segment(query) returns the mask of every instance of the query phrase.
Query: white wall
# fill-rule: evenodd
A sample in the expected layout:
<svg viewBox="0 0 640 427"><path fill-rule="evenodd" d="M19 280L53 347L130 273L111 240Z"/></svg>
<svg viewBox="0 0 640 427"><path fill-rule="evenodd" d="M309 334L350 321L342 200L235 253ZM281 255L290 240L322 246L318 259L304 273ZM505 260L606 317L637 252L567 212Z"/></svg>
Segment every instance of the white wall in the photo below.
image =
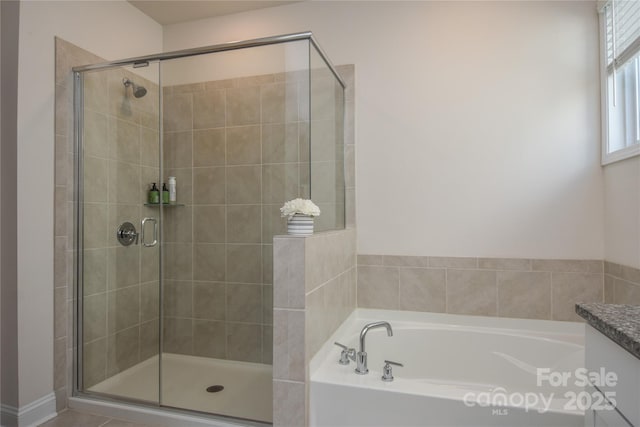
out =
<svg viewBox="0 0 640 427"><path fill-rule="evenodd" d="M605 260L633 267L640 268L640 158L636 157L604 166L605 198Z"/></svg>
<svg viewBox="0 0 640 427"><path fill-rule="evenodd" d="M18 266L19 402L21 407L51 392L53 380L53 273L54 100L54 35L62 38L107 59L115 59L152 53L161 51L162 30L160 25L123 0L111 1L22 1L20 13L19 77L18 96Z"/></svg>
<svg viewBox="0 0 640 427"><path fill-rule="evenodd" d="M599 160L599 134L598 26L595 2L308 2L164 27L164 49L171 50L311 29L335 64L356 64L357 209L359 253L411 255L488 256L603 259L603 180Z"/></svg>

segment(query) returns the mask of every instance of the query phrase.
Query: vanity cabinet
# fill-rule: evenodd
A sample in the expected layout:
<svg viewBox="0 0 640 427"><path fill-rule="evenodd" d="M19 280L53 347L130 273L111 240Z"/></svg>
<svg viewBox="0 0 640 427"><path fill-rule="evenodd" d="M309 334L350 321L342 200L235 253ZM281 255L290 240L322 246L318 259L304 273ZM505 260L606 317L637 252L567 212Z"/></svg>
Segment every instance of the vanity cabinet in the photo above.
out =
<svg viewBox="0 0 640 427"><path fill-rule="evenodd" d="M596 397L595 402L598 397L597 393L602 393L615 399L616 410L595 408L585 413L585 426L592 427L640 427L640 360L590 325L586 325L585 340L586 368L589 373L614 373L617 377L614 383L600 380L596 387L586 387L590 395Z"/></svg>

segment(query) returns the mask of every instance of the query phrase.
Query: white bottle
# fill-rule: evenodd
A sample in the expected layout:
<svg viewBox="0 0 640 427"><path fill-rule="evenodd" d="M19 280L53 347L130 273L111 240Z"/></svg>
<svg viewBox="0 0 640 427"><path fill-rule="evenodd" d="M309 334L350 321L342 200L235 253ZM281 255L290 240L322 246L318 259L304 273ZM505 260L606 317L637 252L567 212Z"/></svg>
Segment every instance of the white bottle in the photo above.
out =
<svg viewBox="0 0 640 427"><path fill-rule="evenodd" d="M172 176L171 175L168 179L169 189L169 203L171 204L175 204L177 200L176 195L176 178Z"/></svg>

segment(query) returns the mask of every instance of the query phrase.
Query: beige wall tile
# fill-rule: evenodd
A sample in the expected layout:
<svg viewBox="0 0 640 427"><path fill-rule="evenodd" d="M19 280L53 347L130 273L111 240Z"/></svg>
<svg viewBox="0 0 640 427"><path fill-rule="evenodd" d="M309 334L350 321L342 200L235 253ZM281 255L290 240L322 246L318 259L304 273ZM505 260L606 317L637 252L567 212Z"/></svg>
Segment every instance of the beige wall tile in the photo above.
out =
<svg viewBox="0 0 640 427"><path fill-rule="evenodd" d="M117 247L108 249L108 258L107 262L108 274L108 288L112 289L128 287L138 284L140 281L139 267L140 263L140 248L136 245L132 245L127 247Z"/></svg>
<svg viewBox="0 0 640 427"><path fill-rule="evenodd" d="M274 378L279 379L305 381L305 315L304 311L286 310L276 310L274 313L274 336L273 343L274 361Z"/></svg>
<svg viewBox="0 0 640 427"><path fill-rule="evenodd" d="M636 284L640 284L640 270L632 267L626 266L621 266L620 277L621 278L627 281L632 282Z"/></svg>
<svg viewBox="0 0 640 427"><path fill-rule="evenodd" d="M605 274L604 279L604 302L608 304L614 303L615 299L614 285L616 278L610 275Z"/></svg>
<svg viewBox="0 0 640 427"><path fill-rule="evenodd" d="M478 267L478 262L477 258L466 258L444 257L429 257L429 267L436 268L465 268L474 269Z"/></svg>
<svg viewBox="0 0 640 427"><path fill-rule="evenodd" d="M141 266L140 265L141 282L150 282L159 280L159 257L160 249L158 245L152 247L148 247L142 248L140 252Z"/></svg>
<svg viewBox="0 0 640 427"><path fill-rule="evenodd" d="M163 351L171 353L186 354L193 354L193 319L169 318L165 318L163 328Z"/></svg>
<svg viewBox="0 0 640 427"><path fill-rule="evenodd" d="M383 264L389 266L412 267L428 267L428 257L412 256L402 256L384 255L383 258Z"/></svg>
<svg viewBox="0 0 640 427"><path fill-rule="evenodd" d="M262 323L266 325L273 325L273 306L274 308L273 300L273 286L264 284L262 286L262 300L263 314Z"/></svg>
<svg viewBox="0 0 640 427"><path fill-rule="evenodd" d="M227 322L227 359L259 363L262 357L262 326L258 324L233 323Z"/></svg>
<svg viewBox="0 0 640 427"><path fill-rule="evenodd" d="M306 426L306 391L305 384L301 382L279 381L274 379L273 386L273 391L274 413L273 426L278 427Z"/></svg>
<svg viewBox="0 0 640 427"><path fill-rule="evenodd" d="M110 117L108 121L108 136L109 158L123 162L127 162L136 164L140 164L140 129L138 125L132 122L118 119L114 117Z"/></svg>
<svg viewBox="0 0 640 427"><path fill-rule="evenodd" d="M305 323L305 357L308 361L321 347L328 337L329 328L325 321L327 320L325 298L325 286L316 289L312 292L306 294L305 301L305 308L306 312Z"/></svg>
<svg viewBox="0 0 640 427"><path fill-rule="evenodd" d="M109 161L105 159L101 159L96 157L91 157L85 156L84 161L84 178L83 182L84 188L83 194L85 202L106 202L109 195L108 191L109 189L106 184L109 176ZM57 233L60 232L59 236L63 235L61 230L56 230ZM66 194L61 194L60 197L66 197ZM116 191L115 187L112 191ZM60 210L56 212L62 213Z"/></svg>
<svg viewBox="0 0 640 427"><path fill-rule="evenodd" d="M206 282L195 282L193 285L193 306L195 318L213 320L226 320L226 287L224 283Z"/></svg>
<svg viewBox="0 0 640 427"><path fill-rule="evenodd" d="M255 165L261 163L261 136L260 131L261 129L259 125L253 125L249 126L226 127L226 163L229 165Z"/></svg>
<svg viewBox="0 0 640 427"><path fill-rule="evenodd" d="M193 132L190 130L185 130L178 132L164 132L163 150L164 168L188 168L193 166Z"/></svg>
<svg viewBox="0 0 640 427"><path fill-rule="evenodd" d="M198 356L222 359L226 358L226 328L225 323L220 321L200 320L194 320L194 355Z"/></svg>
<svg viewBox="0 0 640 427"><path fill-rule="evenodd" d="M107 159L109 155L109 120L107 115L85 108L84 113L83 151L86 156L90 156ZM65 144L61 144L62 151L69 151Z"/></svg>
<svg viewBox="0 0 640 427"><path fill-rule="evenodd" d="M261 166L233 166L226 168L227 178L227 203L232 204L258 204L262 202L261 189Z"/></svg>
<svg viewBox="0 0 640 427"><path fill-rule="evenodd" d="M114 291L107 292L108 308L108 320L107 324L109 334L115 333L139 324L140 300L140 290L138 285Z"/></svg>
<svg viewBox="0 0 640 427"><path fill-rule="evenodd" d="M188 318L193 317L193 285L191 281L177 281L167 280L164 282L163 293L163 315L167 317L179 317Z"/></svg>
<svg viewBox="0 0 640 427"><path fill-rule="evenodd" d="M369 265L382 266L383 264L383 256L381 255L362 255L358 254L357 257L357 264L360 265Z"/></svg>
<svg viewBox="0 0 640 427"><path fill-rule="evenodd" d="M139 362L139 327L137 326L123 330L115 334L108 337L107 362L107 376L109 377L125 370Z"/></svg>
<svg viewBox="0 0 640 427"><path fill-rule="evenodd" d="M274 236L287 234L287 219L281 216L280 208L283 204L262 204L262 241L265 243L271 243Z"/></svg>
<svg viewBox="0 0 640 427"><path fill-rule="evenodd" d="M163 112L164 130L169 132L173 131L188 130L192 130L193 112L193 105L192 94L186 93L175 93L173 94L169 94L164 97Z"/></svg>
<svg viewBox="0 0 640 427"><path fill-rule="evenodd" d="M204 271L198 269L198 277L194 277L194 268L201 268L201 264L207 262L207 256L212 257L213 250L206 248L201 248L201 245L194 245L187 243L165 243L163 247L164 249L164 260L163 264L165 277L166 279L183 280L190 280L195 278L197 280L207 280L205 279L200 279L199 275L204 274Z"/></svg>
<svg viewBox="0 0 640 427"><path fill-rule="evenodd" d="M93 204L85 203L83 207L84 219L83 230L84 248L88 249L105 247L107 243L107 211L104 204ZM56 215L64 213L65 209L63 204L57 204L56 211Z"/></svg>
<svg viewBox="0 0 640 427"><path fill-rule="evenodd" d="M160 329L157 317L156 319L142 323L140 326L140 361L143 361L158 354Z"/></svg>
<svg viewBox="0 0 640 427"><path fill-rule="evenodd" d="M258 284L247 284L235 283L226 285L227 320L230 321L250 323L262 323L262 310L263 306L262 297L262 285Z"/></svg>
<svg viewBox="0 0 640 427"><path fill-rule="evenodd" d="M635 284L624 280L619 279L615 279L614 286L614 303L619 304L640 305L640 285Z"/></svg>
<svg viewBox="0 0 640 427"><path fill-rule="evenodd" d="M205 129L225 126L225 112L226 108L225 99L225 91L221 89L219 90L209 90L205 92L197 92L193 94L193 129Z"/></svg>
<svg viewBox="0 0 640 427"><path fill-rule="evenodd" d="M445 312L446 308L445 269L399 268L399 310L423 311L436 312Z"/></svg>
<svg viewBox="0 0 640 427"><path fill-rule="evenodd" d="M226 211L227 235L227 242L232 243L261 243L262 239L262 230L261 217L262 209L261 205L240 205L236 206L227 206Z"/></svg>
<svg viewBox="0 0 640 427"><path fill-rule="evenodd" d="M140 126L140 161L141 165L157 168L159 167L159 135L157 129L148 129Z"/></svg>
<svg viewBox="0 0 640 427"><path fill-rule="evenodd" d="M261 245L249 244L229 244L226 246L227 254L227 282L252 283L261 283L262 275L262 249Z"/></svg>
<svg viewBox="0 0 640 427"><path fill-rule="evenodd" d="M262 364L273 364L273 326L266 324L262 326L262 344L263 342L262 351Z"/></svg>
<svg viewBox="0 0 640 427"><path fill-rule="evenodd" d="M358 268L358 280L357 303L358 307L369 308L394 309L398 309L399 303L399 276L398 269L393 267L362 266Z"/></svg>
<svg viewBox="0 0 640 427"><path fill-rule="evenodd" d="M603 261L587 260L542 260L534 259L532 262L532 269L536 271L565 272L588 273L602 273L604 268Z"/></svg>
<svg viewBox="0 0 640 427"><path fill-rule="evenodd" d="M575 314L575 303L582 302L602 302L603 298L603 275L595 273L552 273L552 320L559 320L581 321L582 318Z"/></svg>
<svg viewBox="0 0 640 427"><path fill-rule="evenodd" d="M87 296L106 291L107 286L107 249L92 249L83 251L83 295ZM65 253L61 251L56 252L60 252L64 255Z"/></svg>
<svg viewBox="0 0 640 427"><path fill-rule="evenodd" d="M118 161L109 161L109 177L108 181L109 189L109 201L119 203L140 203L143 199L143 186L141 186L139 165L132 164Z"/></svg>
<svg viewBox="0 0 640 427"><path fill-rule="evenodd" d="M143 322L149 321L158 318L160 313L159 300L159 284L156 280L155 282L143 283L140 286L140 321Z"/></svg>
<svg viewBox="0 0 640 427"><path fill-rule="evenodd" d="M291 122L297 121L298 117L298 104L297 100L298 96L298 92L297 84L293 83L274 83L261 86L261 99L262 123L282 123L286 121Z"/></svg>
<svg viewBox="0 0 640 427"><path fill-rule="evenodd" d="M609 274L616 277L620 277L621 275L621 265L611 262L607 261L604 261L604 270L605 274Z"/></svg>
<svg viewBox="0 0 640 427"><path fill-rule="evenodd" d="M262 203L270 203L281 204L298 196L299 178L298 166L294 164L272 164L272 165L262 165ZM316 200L314 195L314 201Z"/></svg>
<svg viewBox="0 0 640 427"><path fill-rule="evenodd" d="M225 268L225 245L219 244L193 244L193 279L200 281L225 281L228 273Z"/></svg>
<svg viewBox="0 0 640 427"><path fill-rule="evenodd" d="M226 160L226 140L224 127L216 129L211 129L194 131L193 136L193 166L197 167L204 166L221 166L225 164Z"/></svg>
<svg viewBox="0 0 640 427"><path fill-rule="evenodd" d="M216 206L193 206L193 234L194 242L203 243L224 243L226 230L226 210L223 205Z"/></svg>
<svg viewBox="0 0 640 427"><path fill-rule="evenodd" d="M54 341L54 381L53 386L55 390L66 386L66 375L67 359L66 338L61 338Z"/></svg>
<svg viewBox="0 0 640 427"><path fill-rule="evenodd" d="M191 206L182 206L178 207L165 209L164 225L163 229L165 242L189 243L193 241L193 211ZM150 226L147 232L152 233Z"/></svg>
<svg viewBox="0 0 640 427"><path fill-rule="evenodd" d="M281 124L262 124L262 162L267 164L272 163L294 163L298 161L298 144L299 132L297 123L291 123Z"/></svg>
<svg viewBox="0 0 640 427"><path fill-rule="evenodd" d="M105 338L88 343L83 346L83 385L85 389L90 387L102 381L106 378L107 362L107 339Z"/></svg>
<svg viewBox="0 0 640 427"><path fill-rule="evenodd" d="M504 317L526 318L539 319L551 319L551 274L546 272L501 271L497 273L498 293L498 315Z"/></svg>
<svg viewBox="0 0 640 427"><path fill-rule="evenodd" d="M100 294L92 295L83 298L83 336L84 342L89 342L107 336L107 293L102 293Z"/></svg>
<svg viewBox="0 0 640 427"><path fill-rule="evenodd" d="M221 167L203 167L203 168L193 168L193 204L224 204L227 200L225 194L226 183L225 172L225 168ZM229 181L235 180L235 176L229 176ZM182 203L179 195L176 198ZM181 194L178 189L177 194Z"/></svg>
<svg viewBox="0 0 640 427"><path fill-rule="evenodd" d="M254 124L260 123L260 86L254 86L252 87L243 87L226 89L226 99L227 111L226 122L227 126L232 126Z"/></svg>
<svg viewBox="0 0 640 427"><path fill-rule="evenodd" d="M457 314L480 315L493 316L497 315L497 295L496 272L492 271L462 270L451 269L447 271L447 284L446 288L447 296L447 312Z"/></svg>
<svg viewBox="0 0 640 427"><path fill-rule="evenodd" d="M273 267L274 271L274 306L278 308L299 308L301 309L305 307L305 254L304 250L305 246L305 239L290 237L282 237L274 239L274 263Z"/></svg>
<svg viewBox="0 0 640 427"><path fill-rule="evenodd" d="M478 266L480 269L503 270L508 270L527 271L531 270L531 265L532 263L530 259L499 258L478 258Z"/></svg>

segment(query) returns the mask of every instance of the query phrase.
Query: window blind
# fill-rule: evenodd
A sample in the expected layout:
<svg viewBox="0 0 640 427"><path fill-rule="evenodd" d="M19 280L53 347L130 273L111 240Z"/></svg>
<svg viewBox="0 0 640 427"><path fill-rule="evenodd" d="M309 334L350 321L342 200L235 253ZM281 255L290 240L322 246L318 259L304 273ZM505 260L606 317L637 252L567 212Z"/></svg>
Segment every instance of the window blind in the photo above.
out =
<svg viewBox="0 0 640 427"><path fill-rule="evenodd" d="M605 4L604 8L606 27L607 67L609 72L623 64L637 53L640 49L640 0L610 0Z"/></svg>

